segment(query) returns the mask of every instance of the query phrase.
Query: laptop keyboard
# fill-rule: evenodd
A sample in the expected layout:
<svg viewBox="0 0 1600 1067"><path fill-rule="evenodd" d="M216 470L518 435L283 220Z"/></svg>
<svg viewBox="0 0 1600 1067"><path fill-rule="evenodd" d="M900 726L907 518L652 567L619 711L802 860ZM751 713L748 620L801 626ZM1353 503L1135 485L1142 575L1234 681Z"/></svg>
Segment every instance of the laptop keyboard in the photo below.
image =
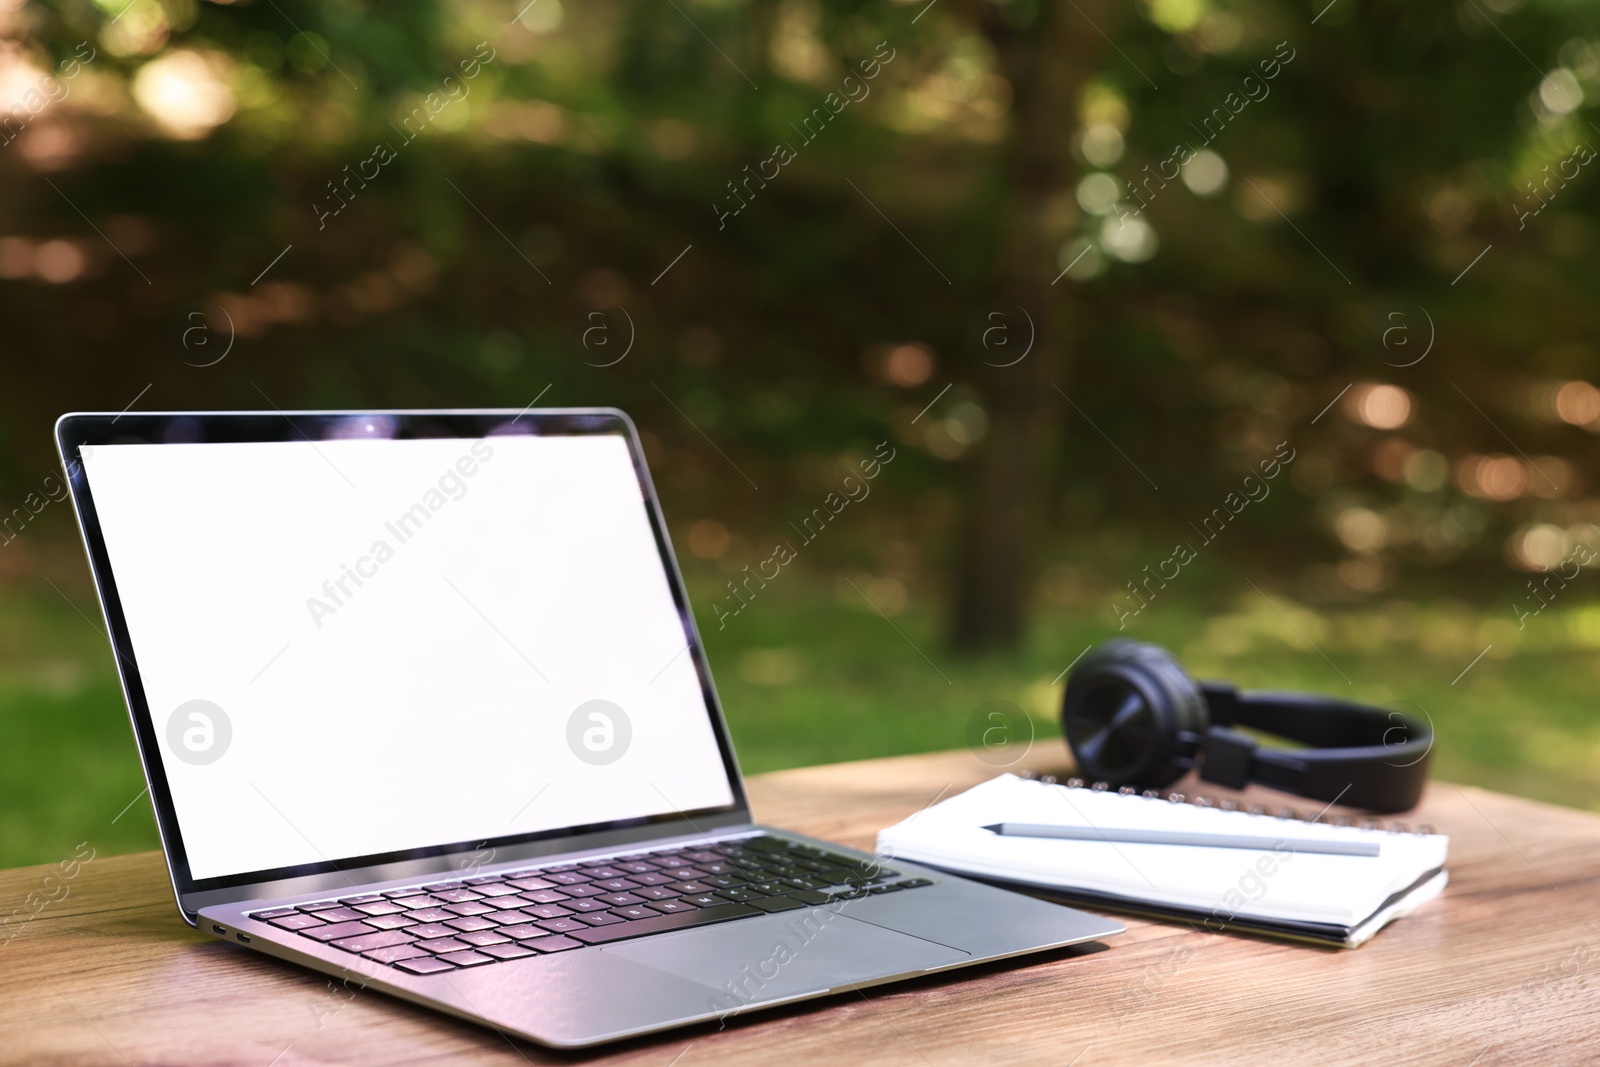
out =
<svg viewBox="0 0 1600 1067"><path fill-rule="evenodd" d="M648 935L931 885L926 878L906 878L874 861L857 860L815 847L764 836L439 882L254 912L249 917L413 974L427 975Z"/></svg>

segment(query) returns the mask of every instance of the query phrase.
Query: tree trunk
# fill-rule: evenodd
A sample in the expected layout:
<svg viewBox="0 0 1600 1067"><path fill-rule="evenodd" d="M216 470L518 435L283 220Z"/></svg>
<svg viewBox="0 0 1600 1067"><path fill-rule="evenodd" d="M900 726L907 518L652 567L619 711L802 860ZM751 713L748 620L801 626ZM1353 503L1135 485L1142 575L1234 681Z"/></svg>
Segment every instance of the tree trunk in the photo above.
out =
<svg viewBox="0 0 1600 1067"><path fill-rule="evenodd" d="M1071 297L1070 280L1054 286L1061 235L1052 231L1049 220L1051 200L1070 192L1078 171L1069 146L1078 122L1078 102L1084 82L1098 67L1104 40L1094 26L1112 31L1104 0L1043 0L1035 24L1019 30L996 23L986 27L998 50L1000 70L1014 88L1011 124L1004 150L996 226L996 303L1014 337L1024 328L1023 310L1035 328L1034 349L1017 365L985 367L981 382L990 430L971 467L974 482L968 494L952 640L956 648L969 652L1016 645L1025 631L1066 402L1055 386L1066 388L1070 365L1066 327L1087 309Z"/></svg>

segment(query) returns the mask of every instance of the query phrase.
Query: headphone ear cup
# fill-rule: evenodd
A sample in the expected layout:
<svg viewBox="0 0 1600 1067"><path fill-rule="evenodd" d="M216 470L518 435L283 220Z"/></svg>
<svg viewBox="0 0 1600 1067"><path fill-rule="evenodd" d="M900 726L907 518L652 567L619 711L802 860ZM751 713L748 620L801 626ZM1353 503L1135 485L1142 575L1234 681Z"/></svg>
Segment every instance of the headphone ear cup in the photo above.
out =
<svg viewBox="0 0 1600 1067"><path fill-rule="evenodd" d="M1193 744L1179 737L1180 732L1196 736L1203 734L1209 720L1201 689L1164 648L1139 642L1115 639L1089 652L1069 676L1062 703L1062 729L1082 775L1118 786L1161 788L1183 776L1192 764Z"/></svg>

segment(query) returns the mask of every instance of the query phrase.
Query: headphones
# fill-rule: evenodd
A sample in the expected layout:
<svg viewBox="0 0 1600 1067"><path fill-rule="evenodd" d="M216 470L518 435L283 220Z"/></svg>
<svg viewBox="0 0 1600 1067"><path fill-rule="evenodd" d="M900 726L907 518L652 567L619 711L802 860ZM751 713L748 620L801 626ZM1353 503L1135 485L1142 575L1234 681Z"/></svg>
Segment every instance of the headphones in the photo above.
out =
<svg viewBox="0 0 1600 1067"><path fill-rule="evenodd" d="M1421 796L1433 740L1432 725L1410 715L1304 693L1270 692L1241 693L1226 683L1196 683L1166 650L1150 644L1120 639L1095 647L1071 670L1062 702L1063 731L1082 774L1112 785L1160 790L1198 766L1200 779L1235 790L1253 782L1309 798L1381 812L1400 812L1415 807ZM1233 727L1246 727L1308 746L1292 748L1261 747L1256 738Z"/></svg>

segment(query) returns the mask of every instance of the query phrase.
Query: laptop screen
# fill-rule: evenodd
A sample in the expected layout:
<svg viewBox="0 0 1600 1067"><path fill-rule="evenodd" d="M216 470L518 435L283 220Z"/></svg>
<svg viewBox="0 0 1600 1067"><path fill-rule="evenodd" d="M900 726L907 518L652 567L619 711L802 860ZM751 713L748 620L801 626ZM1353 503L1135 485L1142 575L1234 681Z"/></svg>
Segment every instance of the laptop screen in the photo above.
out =
<svg viewBox="0 0 1600 1067"><path fill-rule="evenodd" d="M735 796L626 438L617 434L522 435L477 438L289 440L229 443L99 444L84 449L83 466L115 580L192 878L201 880L730 806Z"/></svg>

